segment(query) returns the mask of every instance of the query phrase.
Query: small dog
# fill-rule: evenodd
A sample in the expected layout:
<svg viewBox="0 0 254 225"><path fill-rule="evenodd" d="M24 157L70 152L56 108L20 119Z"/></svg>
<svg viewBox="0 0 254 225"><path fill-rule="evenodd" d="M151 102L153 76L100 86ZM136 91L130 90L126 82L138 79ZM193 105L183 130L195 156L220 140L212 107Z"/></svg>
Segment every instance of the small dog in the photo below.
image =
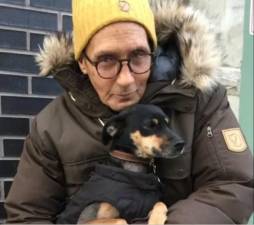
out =
<svg viewBox="0 0 254 225"><path fill-rule="evenodd" d="M106 165L99 165L95 168L95 172L88 181L84 184L82 193L75 196L73 206L78 205L78 202L84 202L84 209L79 215L78 224L91 223L95 223L99 224L108 223L113 223L116 221L120 224L125 224L140 221L134 219L141 218L148 218L148 224L164 224L167 218L167 207L161 200L160 181L156 174L156 168L154 163L154 159L159 158L174 158L183 154L184 148L184 142L170 127L170 120L159 107L152 105L145 105L139 104L121 112L109 120L103 128L102 139L105 145L111 141L110 156L110 166ZM57 222L63 223L63 219ZM116 218L124 218L121 220Z"/></svg>

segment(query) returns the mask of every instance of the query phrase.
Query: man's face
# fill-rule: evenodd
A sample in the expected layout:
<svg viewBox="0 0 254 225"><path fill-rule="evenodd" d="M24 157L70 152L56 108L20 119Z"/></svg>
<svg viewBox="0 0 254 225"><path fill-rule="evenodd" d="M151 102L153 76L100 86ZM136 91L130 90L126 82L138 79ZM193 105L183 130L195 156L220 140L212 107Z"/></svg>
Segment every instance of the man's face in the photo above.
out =
<svg viewBox="0 0 254 225"><path fill-rule="evenodd" d="M108 58L127 59L136 52L144 52L151 53L146 32L144 28L137 24L129 22L118 22L105 27L93 36L86 49L86 54L90 59L91 61L96 62L102 60L107 61ZM130 71L126 62L123 62L123 66L118 75L110 79L104 79L100 77L96 69L85 57L79 63L82 73L87 74L100 99L105 105L109 106L112 110L119 111L138 102L142 97L145 91L150 72L150 70L141 74L136 74Z"/></svg>

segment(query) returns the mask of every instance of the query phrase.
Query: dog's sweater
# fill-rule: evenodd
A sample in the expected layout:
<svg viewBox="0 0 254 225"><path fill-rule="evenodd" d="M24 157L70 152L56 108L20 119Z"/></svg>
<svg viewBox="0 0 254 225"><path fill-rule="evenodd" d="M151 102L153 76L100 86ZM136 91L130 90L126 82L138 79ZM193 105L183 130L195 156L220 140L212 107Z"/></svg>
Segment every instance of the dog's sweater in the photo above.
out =
<svg viewBox="0 0 254 225"><path fill-rule="evenodd" d="M111 166L101 165L97 165L94 172L91 177L70 200L65 209L58 217L57 223L64 223L75 224L84 208L93 203L107 202L113 205L120 213L120 217L125 219L129 222L133 221L133 219L146 217L153 206L160 198L160 184L157 178L154 174L146 174L133 172Z"/></svg>

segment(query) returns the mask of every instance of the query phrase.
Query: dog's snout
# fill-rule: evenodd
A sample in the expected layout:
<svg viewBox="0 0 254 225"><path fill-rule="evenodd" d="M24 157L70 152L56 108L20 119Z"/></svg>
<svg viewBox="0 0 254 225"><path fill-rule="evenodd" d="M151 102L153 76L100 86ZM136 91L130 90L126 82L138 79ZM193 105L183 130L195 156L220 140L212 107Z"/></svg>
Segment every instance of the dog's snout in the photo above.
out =
<svg viewBox="0 0 254 225"><path fill-rule="evenodd" d="M179 154L183 154L184 148L184 142L180 141L182 142L179 142L174 145L176 152L181 153Z"/></svg>

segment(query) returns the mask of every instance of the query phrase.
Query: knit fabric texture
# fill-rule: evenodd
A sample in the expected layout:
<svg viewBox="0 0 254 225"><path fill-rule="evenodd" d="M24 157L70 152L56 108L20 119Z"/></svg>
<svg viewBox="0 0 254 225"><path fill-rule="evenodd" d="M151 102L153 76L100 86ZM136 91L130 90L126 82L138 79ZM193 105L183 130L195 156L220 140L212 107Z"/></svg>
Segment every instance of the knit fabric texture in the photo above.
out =
<svg viewBox="0 0 254 225"><path fill-rule="evenodd" d="M104 27L113 23L120 22L134 22L139 24L143 26L147 32L153 43L153 47L157 47L157 40L155 26L154 16L150 7L148 0L72 0L72 11L73 33L73 40L75 59L78 60L83 50L87 45L89 41L93 36L97 32Z"/></svg>

